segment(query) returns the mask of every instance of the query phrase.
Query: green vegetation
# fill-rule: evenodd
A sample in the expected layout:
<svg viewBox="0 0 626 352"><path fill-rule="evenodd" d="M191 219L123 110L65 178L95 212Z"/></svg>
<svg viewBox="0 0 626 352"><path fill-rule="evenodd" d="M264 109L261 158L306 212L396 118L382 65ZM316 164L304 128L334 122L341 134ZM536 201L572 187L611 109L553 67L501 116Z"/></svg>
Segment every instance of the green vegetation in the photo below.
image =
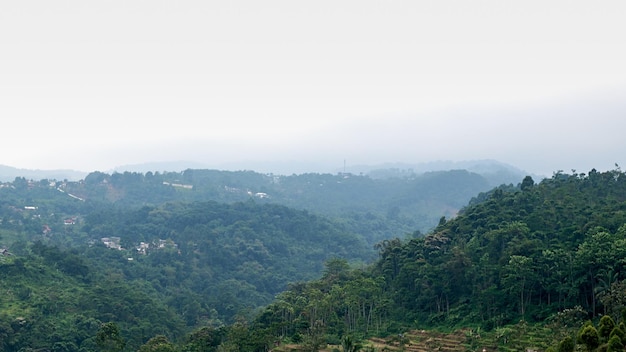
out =
<svg viewBox="0 0 626 352"><path fill-rule="evenodd" d="M112 254L101 245L86 250L92 261L108 262L109 270L116 270L127 280L146 281L168 301L192 327L202 323L216 325L233 322L238 315L250 315L258 307L270 303L277 294L284 290L289 282L312 279L319 276L325 261L335 257L351 258L355 261L363 262L372 260L371 250L355 235L345 232L342 227L323 218L300 211L273 204L258 205L252 202L228 204L210 202L196 203L169 203L159 207L143 207L135 211L113 210L86 217L83 229L98 239L114 234L121 237L120 244L129 251L118 251L119 258L112 260Z"/></svg>
<svg viewBox="0 0 626 352"><path fill-rule="evenodd" d="M151 290L134 286L113 273L105 271L98 272L87 267L80 256L60 251L54 248L37 245L33 247L33 253L25 256L5 256L0 264L0 280L2 284L3 294L0 304L0 334L3 351L16 351L26 348L36 350L40 348L51 348L55 351L95 350L97 345L109 351L122 346L122 339L129 349L138 348L144 339L166 331L173 336L182 335L185 331L184 322L173 310L158 300ZM80 269L73 272L75 263Z"/></svg>
<svg viewBox="0 0 626 352"><path fill-rule="evenodd" d="M386 347L403 350L419 346L429 350L559 350L624 350L626 286L626 175L620 169L586 174L555 173L552 178L536 183L528 176L518 186L506 185L479 194L455 216L438 217L438 224L423 236L418 228L411 235L383 238L371 247L371 241L382 233L374 226L377 220L388 219L384 228L415 208L414 193L400 197L403 186L383 187L392 194L375 205L363 193L353 194L342 186L353 181L371 186L371 194L384 194L365 178L307 175L297 188L284 185L300 178L272 180L286 189L300 189L288 196L300 199L299 207L248 194L244 200L221 199L245 187L241 178L229 179L227 188L212 189L211 177L233 176L204 170L185 172L176 179L163 179L164 175L107 174L93 173L81 183L50 187L48 181L33 185L21 179L0 190L1 234L10 251L0 256L0 283L6 293L0 301L0 340L4 351L48 349L54 351L187 351L346 350L371 350ZM332 216L313 211L335 201ZM363 208L349 216L349 197ZM216 200L206 201L205 187L216 192ZM257 189L278 198L279 188ZM270 176L242 173L256 182ZM390 204L407 206L386 214ZM320 184L332 191L315 191ZM462 174L449 173L444 176L454 179ZM395 179L395 183L412 183L405 179Z"/></svg>
<svg viewBox="0 0 626 352"><path fill-rule="evenodd" d="M441 221L438 227L425 236L404 241L399 239L383 241L379 246L380 259L371 267L329 275L300 287L295 287L284 293L267 310L260 320L267 327L282 324L275 334L293 338L306 333L305 326L321 321L330 336L349 334L360 336L385 335L420 328L434 329L477 328L488 334L495 333L503 346L510 342L507 336L520 328L511 330L508 326L522 321L535 325L557 320L558 313L578 306L587 319L606 313L615 321L621 321L620 313L624 307L624 292L620 275L624 270L626 251L626 177L618 170L602 173L592 170L589 175L556 173L553 177L538 184L526 179L520 189L496 189L464 210L457 218ZM579 343L595 349L613 328L608 317L601 320L598 328L587 329ZM581 326L570 322L555 324L564 334L556 336L559 340ZM547 345L556 337L546 334L540 344ZM278 312L287 309L293 319L283 319ZM595 343L593 331L599 336Z"/></svg>
<svg viewBox="0 0 626 352"><path fill-rule="evenodd" d="M262 174L250 171L187 170L179 173L170 172L141 174L128 172L109 175L98 172L90 173L83 182L65 183L64 190L92 202L106 202L126 206L156 205L176 201L190 202L211 200L223 203L244 202L251 198L260 204L278 204L322 215L344 223L353 232L361 234L368 243L373 244L385 239L404 236L417 230L425 232L433 228L442 215L452 216L474 196L491 188L489 180L482 176L462 170L432 172L419 175L410 174L403 178L375 179L365 176L346 174L308 174L285 176Z"/></svg>

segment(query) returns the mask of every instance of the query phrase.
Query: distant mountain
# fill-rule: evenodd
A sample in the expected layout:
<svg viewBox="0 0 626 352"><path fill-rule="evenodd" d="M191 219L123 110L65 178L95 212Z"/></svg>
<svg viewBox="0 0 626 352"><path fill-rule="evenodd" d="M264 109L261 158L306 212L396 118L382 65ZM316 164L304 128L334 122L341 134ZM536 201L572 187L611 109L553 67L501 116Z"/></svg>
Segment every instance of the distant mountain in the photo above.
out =
<svg viewBox="0 0 626 352"><path fill-rule="evenodd" d="M437 161L413 164L411 163L388 163L376 165L363 165L351 166L345 170L355 174L363 174L377 179L410 177L428 172L439 171L464 170L481 175L494 187L504 184L511 184L516 185L526 176L530 175L534 179L540 181L548 176L532 174L508 164L494 160L488 159L481 160L455 161Z"/></svg>
<svg viewBox="0 0 626 352"><path fill-rule="evenodd" d="M259 161L224 163L217 165L192 161L177 161L151 162L118 166L109 172L137 172L141 173L154 172L181 172L188 169L206 169L228 171L252 171L263 174L284 175L299 175L313 173L325 174L330 173L350 173L356 175L364 175L377 179L411 177L434 171L464 170L481 175L489 181L490 186L494 187L503 184L517 184L528 174L538 181L550 176L531 174L514 166L495 160L483 159L479 160L453 161L444 160L420 163L408 163L400 162L392 163L355 165L346 167L338 165L331 167L317 163L298 161Z"/></svg>
<svg viewBox="0 0 626 352"><path fill-rule="evenodd" d="M77 181L82 179L89 173L80 171L63 169L55 170L42 170L20 169L4 165L0 165L0 182L9 182L15 180L16 177L23 177L27 179L37 180L48 179L62 180Z"/></svg>
<svg viewBox="0 0 626 352"><path fill-rule="evenodd" d="M310 173L331 173L340 172L334 166L330 167L322 163L306 161L290 160L261 160L239 161L215 163L192 161L175 161L151 162L119 166L109 171L120 172L139 172L144 173L149 172L161 172L165 171L176 172L180 172L189 169L206 169L228 171L252 171L263 174L284 175L298 175Z"/></svg>
<svg viewBox="0 0 626 352"><path fill-rule="evenodd" d="M443 161L418 164L405 164L401 163L351 167L335 174L302 173L284 176L256 171L227 171L216 169L209 169L201 163L188 161L154 162L117 167L108 174L97 171L88 174L70 170L29 170L6 167L0 168L0 181L9 182L19 177L36 180L49 179L75 181L84 179L84 183L73 182L67 185L66 191L83 199L98 200L128 205L158 204L169 201L204 201L208 199L227 203L247 200L253 198L260 202L276 203L333 217L349 218L358 233L363 233L370 243L419 230L425 232L436 225L441 216L452 217L475 196L501 185L518 185L528 174L512 166L493 160L479 160L459 162ZM373 223L386 224L371 232ZM543 178L531 175L536 181ZM184 190L193 188L193 193Z"/></svg>
<svg viewBox="0 0 626 352"><path fill-rule="evenodd" d="M165 172L146 174L131 172L108 174L96 172L89 174L82 183L67 184L65 191L80 198L95 201L113 202L119 205L138 206L176 201L203 201L210 200L227 203L247 201L252 199L260 203L275 203L335 218L339 217L349 222L355 232L362 234L371 245L387 238L399 236L419 230L425 232L434 227L442 216L451 218L474 197L493 188L486 177L466 170L432 171L406 178L374 178L366 175L342 174L308 174L281 176L260 173L253 171L231 171L200 169L188 169L181 172ZM518 184L523 180L521 176L510 183Z"/></svg>
<svg viewBox="0 0 626 352"><path fill-rule="evenodd" d="M189 169L211 169L212 167L206 164L197 162L180 160L178 161L151 162L136 164L129 164L116 167L111 171L120 173L127 172L136 172L140 173L155 172L180 172Z"/></svg>
<svg viewBox="0 0 626 352"><path fill-rule="evenodd" d="M207 163L185 160L154 162L122 165L109 170L90 170L114 173L135 172L139 173L156 172L180 172L190 169L204 169L238 171L254 171L258 173L280 175L292 175L312 173L350 173L356 175L365 175L375 179L412 177L429 172L436 171L464 170L481 175L494 187L503 184L517 184L527 175L532 176L535 180L539 181L549 176L532 174L508 164L494 160L485 159L483 160L453 161L436 161L420 163L389 163L370 165L358 165L340 168L328 168L321 165L298 162L283 163L279 162L262 162L250 163L245 166L238 164L211 165ZM12 182L17 176L35 180L48 179L78 181L87 176L89 172L66 169L49 170L31 169L21 169L0 164L0 182Z"/></svg>

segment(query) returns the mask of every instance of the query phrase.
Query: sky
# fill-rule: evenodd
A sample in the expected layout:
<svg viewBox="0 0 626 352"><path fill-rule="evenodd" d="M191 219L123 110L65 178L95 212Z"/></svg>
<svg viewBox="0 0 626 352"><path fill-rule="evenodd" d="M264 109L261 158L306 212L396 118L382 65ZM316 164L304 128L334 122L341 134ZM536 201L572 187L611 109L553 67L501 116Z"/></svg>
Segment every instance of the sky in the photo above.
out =
<svg viewBox="0 0 626 352"><path fill-rule="evenodd" d="M83 171L106 171L122 165L186 160L217 168L252 169L260 165L293 165L294 171L325 171L345 165L495 159L533 173L550 175L557 170L607 170L626 163L626 48L624 44L626 1L494 1L442 0L425 1L319 0L314 1L76 0L23 0L0 2L0 164L27 169L71 169Z"/></svg>

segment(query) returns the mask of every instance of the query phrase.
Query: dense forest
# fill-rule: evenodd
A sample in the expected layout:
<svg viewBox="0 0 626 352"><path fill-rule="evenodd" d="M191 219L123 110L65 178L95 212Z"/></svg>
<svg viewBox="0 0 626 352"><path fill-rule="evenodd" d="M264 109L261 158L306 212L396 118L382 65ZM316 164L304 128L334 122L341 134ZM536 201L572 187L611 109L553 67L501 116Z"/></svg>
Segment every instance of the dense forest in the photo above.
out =
<svg viewBox="0 0 626 352"><path fill-rule="evenodd" d="M331 265L322 279L295 286L282 294L257 321L261 326L274 329L274 334L298 339L317 324L336 339L347 334L359 336L398 333L412 328L469 327L484 331L490 331L523 322L546 324L568 314L570 327L580 327L584 321L600 316L610 317L614 322L621 322L626 302L623 278L626 253L626 176L618 169L610 172L568 175L560 172L538 184L528 177L517 187L500 187L478 197L455 218L446 220L442 218L438 226L426 235L408 240L395 239L381 242L378 246L380 258L374 265L363 270L348 270L347 265ZM565 330L559 338L566 338L573 330ZM285 320L285 310L290 312Z"/></svg>
<svg viewBox="0 0 626 352"><path fill-rule="evenodd" d="M413 233L381 239L374 244L340 209L331 217L303 207L280 205L263 197L273 193L263 188L247 191L245 200L219 198L237 193L245 187L234 183L217 189L214 201L193 198L198 178L159 180L153 184L144 180L158 175L110 175L94 173L80 183L51 185L50 181L33 182L20 179L1 189L1 243L9 244L0 257L2 288L6 293L0 302L0 340L5 351L91 351L96 350L145 351L258 351L296 349L316 351L329 344L338 350L377 349L367 341L375 337L396 336L396 348L404 348L411 330L464 330L461 345L469 350L483 346L504 350L516 334L533 329L547 328L550 332L532 340L536 348L568 351L570 345L591 349L619 350L626 302L623 277L626 254L626 175L618 168L612 171L567 174L560 172L537 183L529 176L516 185L503 185L477 194L456 213L439 217L437 224L425 233L416 227ZM309 180L300 186L339 187L351 177L308 174ZM365 208L359 217L392 218L385 207L368 206L367 198L352 197ZM420 188L412 184L418 192L406 194L404 199L418 199L417 195L435 191L433 187ZM135 179L144 189L128 186L122 179ZM403 186L398 187L390 199L398 200ZM339 195L335 210L348 200ZM324 197L307 196L309 204ZM446 173L453 179L463 173ZM362 230L373 224L365 221ZM410 180L395 180L406 185Z"/></svg>
<svg viewBox="0 0 626 352"><path fill-rule="evenodd" d="M64 190L92 202L99 201L125 206L135 206L159 204L168 201L205 201L210 200L226 203L246 201L251 198L260 203L278 204L311 212L346 222L360 232L365 232L365 239L371 244L417 230L425 232L433 228L441 215L452 216L477 194L500 184L494 184L493 178L464 170L437 171L420 174L408 174L404 177L388 178L374 178L362 175L344 174L317 174L313 173L289 176L257 173L252 171L190 170L179 172L149 173L143 174L129 172L109 174L98 172L90 173L83 182L68 182L64 184ZM498 180L508 180L512 177L501 176Z"/></svg>
<svg viewBox="0 0 626 352"><path fill-rule="evenodd" d="M415 204L430 204L454 211L480 189L486 189L486 181L479 176L465 171L431 173L418 177L389 180L375 180L365 176L314 174L283 176L266 175L246 171L188 170L182 173L92 173L79 182L51 180L28 180L22 177L0 185L0 244L5 248L3 285L9 293L2 302L7 335L3 342L8 350L55 346L60 350L91 350L90 340L98 323L115 321L130 351L158 332L179 343L184 333L202 327L224 327L241 320L250 321L260 308L268 304L291 283L319 278L326 261L341 258L358 267L363 267L377 258L372 244L393 234L407 236L415 220L406 215L416 211ZM56 302L54 311L39 305L40 300ZM171 314L166 327L152 321ZM91 319L92 324L75 326L74 320ZM94 283L105 283L104 288L116 288L115 296ZM41 333L53 327L57 334ZM156 314L144 314L141 309L149 309ZM136 307L138 301L145 302L145 308ZM429 213L421 217L428 220L433 216ZM24 323L15 326L15 318Z"/></svg>

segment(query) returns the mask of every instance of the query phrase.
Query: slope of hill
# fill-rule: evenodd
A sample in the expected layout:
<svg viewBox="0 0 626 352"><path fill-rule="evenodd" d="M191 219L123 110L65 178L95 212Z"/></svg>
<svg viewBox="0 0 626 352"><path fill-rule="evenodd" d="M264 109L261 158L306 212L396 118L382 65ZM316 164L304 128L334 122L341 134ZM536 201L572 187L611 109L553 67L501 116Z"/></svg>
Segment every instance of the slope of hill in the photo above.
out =
<svg viewBox="0 0 626 352"><path fill-rule="evenodd" d="M125 256L133 258L131 265L124 263L120 267L128 280L149 278L152 286L175 303L180 313L184 312L189 326L196 326L208 317L230 323L235 316L248 314L258 307L269 303L275 296L286 288L288 283L314 279L321 274L324 262L337 256L356 262L372 262L374 254L361 238L347 231L340 225L306 212L277 205L258 205L252 202L228 204L212 202L188 203L170 203L157 207L144 207L134 211L114 209L110 211L95 212L86 217L82 231L89 233L91 238L105 238L115 234ZM198 302L202 305L189 309Z"/></svg>
<svg viewBox="0 0 626 352"><path fill-rule="evenodd" d="M262 204L269 203L285 205L342 220L354 225L354 231L361 233L370 245L388 238L403 236L416 230L426 232L436 225L441 216L451 217L474 196L490 189L489 181L480 175L462 170L432 172L407 178L377 179L349 174L309 174L285 176L267 175L250 171L186 170L182 172L154 173L140 174L131 172L107 174L99 172L90 173L82 183L67 183L66 191L87 200L110 202L120 205L135 206L146 204L158 204L168 201L201 201L212 200L222 202L246 201L251 198Z"/></svg>
<svg viewBox="0 0 626 352"><path fill-rule="evenodd" d="M321 325L337 341L341 335L384 335L428 327L481 329L486 332L495 331L497 344L507 344L516 328L506 326L520 322L551 324L553 342L575 332L584 320L608 314L617 322L621 321L626 297L623 290L626 252L626 175L619 169L600 173L593 170L586 174L556 174L536 185L529 176L518 189L496 189L480 202L464 208L458 217L441 223L426 236L403 241L398 239L382 242L379 247L380 258L372 268L355 271L339 266L327 271L323 278L286 291L258 320L259 326L267 328L281 320L281 332L298 340L311 335L311 330L302 330L301 326ZM293 312L286 321L279 313L286 310ZM546 347L546 336L542 335L542 345ZM325 310L310 310L323 305Z"/></svg>
<svg viewBox="0 0 626 352"><path fill-rule="evenodd" d="M414 224L423 216L432 224L440 221L442 213L452 219L469 198L488 188L488 183L480 175L461 170L428 173L414 178L377 180L365 176L308 174L283 177L247 172L227 172L212 170L188 170L178 173L92 173L79 182L33 182L20 178L0 189L0 244L7 245L19 264L25 258L43 258L43 265L74 279L59 278L62 288L54 298L57 306L80 310L68 302L85 289L81 280L92 279L90 272L121 291L115 299L85 310L85 317L99 323L114 321L133 339L134 347L153 336L155 332L141 325L155 326L173 341L180 341L184 330L203 327L217 327L254 316L257 309L271 302L277 294L294 308L279 323L291 334L305 328L338 301L345 302L343 320L351 324L349 329L381 329L390 325L384 320L396 313L382 288L395 282L360 274L346 275L350 263L363 267L373 259L372 244L378 242L381 253L398 247L392 237L420 229ZM293 297L334 295L327 301L318 304L317 298L308 298L307 318L299 317L301 302L279 294L287 287L302 289L308 286L303 282L320 276L337 284L349 277L356 279L350 291L335 290L332 285L319 290L303 290ZM154 309L165 317L172 313L172 327L148 321L159 318L152 314L145 322L117 300L136 300L161 302ZM27 301L20 309L10 310L4 321L14 330L33 302ZM39 345L52 341L40 337L49 321L34 319L31 332ZM21 290L11 285L20 281L7 277L3 284L8 290ZM55 337L54 343L63 343L70 350L76 350L65 337ZM12 346L32 346L33 340L12 340ZM81 347L88 337L82 332L73 343ZM30 286L41 293L53 285L42 279L44 287ZM48 245L69 248L71 252L52 249ZM343 301L352 294L363 295L355 300ZM106 305L120 308L99 313ZM60 330L63 336L73 334L70 330ZM89 292L83 294L98 303ZM352 303L360 305L357 312ZM265 341L257 336L254 341Z"/></svg>
<svg viewBox="0 0 626 352"><path fill-rule="evenodd" d="M0 165L0 182L9 182L18 177L35 180L48 179L64 180L77 181L84 178L89 173L85 172L65 169L61 170L42 170L20 169L4 165Z"/></svg>
<svg viewBox="0 0 626 352"><path fill-rule="evenodd" d="M145 285L139 286L123 279L116 270L105 266L99 268L90 266L86 258L75 252L66 252L36 243L25 256L0 254L0 282L3 292L0 301L0 351L60 351L99 350L97 336L104 322L114 322L119 326L128 350L136 351L148 338L163 333L173 339L180 338L186 331L184 320L159 300L157 295Z"/></svg>
<svg viewBox="0 0 626 352"><path fill-rule="evenodd" d="M350 172L357 174L364 174L374 178L397 178L414 177L425 173L455 170L464 170L481 175L489 182L490 187L496 187L502 184L517 184L524 176L531 175L535 180L540 180L546 177L540 175L530 174L511 165L494 160L488 160L444 161L437 161L414 164L406 163L392 163L377 165L357 165L349 168Z"/></svg>
<svg viewBox="0 0 626 352"><path fill-rule="evenodd" d="M227 204L212 202L173 203L136 209L113 207L96 207L75 224L68 225L61 234L41 233L14 238L9 251L0 252L0 284L6 294L0 301L0 339L5 345L4 351L17 351L24 348L51 348L65 351L94 350L94 337L102 323L113 322L118 325L124 338L134 349L156 335L166 335L171 341L181 341L186 333L205 326L218 327L252 317L258 308L267 304L290 283L314 279L321 275L324 262L337 257L348 258L357 263L372 262L373 253L359 237L344 230L342 226L329 220L306 212L272 204L258 205L253 202ZM47 245L55 242L56 235L77 241L71 249L63 250ZM10 228L11 219L4 217L2 235L11 234L17 225ZM32 221L32 217L20 215L24 221Z"/></svg>

